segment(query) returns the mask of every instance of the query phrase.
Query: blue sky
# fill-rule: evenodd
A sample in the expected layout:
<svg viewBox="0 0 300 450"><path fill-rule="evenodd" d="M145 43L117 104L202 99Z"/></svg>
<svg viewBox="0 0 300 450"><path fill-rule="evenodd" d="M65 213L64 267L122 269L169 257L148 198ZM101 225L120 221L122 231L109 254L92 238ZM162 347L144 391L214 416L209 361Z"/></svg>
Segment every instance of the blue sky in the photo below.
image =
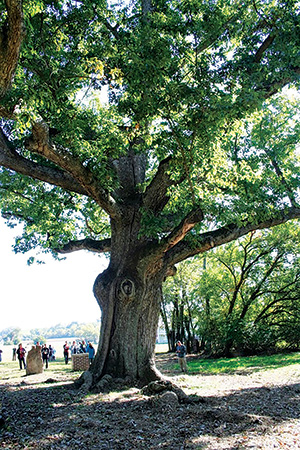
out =
<svg viewBox="0 0 300 450"><path fill-rule="evenodd" d="M105 269L108 263L104 256L100 257L91 253L82 251L70 254L64 261L56 261L49 255L39 255L38 258L44 260L45 264L40 265L34 264L28 267L27 262L29 256L34 256L34 254L15 254L12 249L14 238L18 233L17 229L10 230L5 224L4 220L0 218L0 296L1 300L0 321L0 330L12 326L19 327L23 330L34 328L49 327L58 323L67 324L73 321L82 322L90 322L100 318L100 310L92 291L94 281L97 275Z"/></svg>

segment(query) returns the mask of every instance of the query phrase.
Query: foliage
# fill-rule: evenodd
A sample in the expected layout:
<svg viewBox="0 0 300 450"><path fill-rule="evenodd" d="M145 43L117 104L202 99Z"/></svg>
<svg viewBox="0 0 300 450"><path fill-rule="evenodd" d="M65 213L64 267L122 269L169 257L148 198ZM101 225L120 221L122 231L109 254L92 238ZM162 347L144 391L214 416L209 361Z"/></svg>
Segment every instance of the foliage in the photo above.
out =
<svg viewBox="0 0 300 450"><path fill-rule="evenodd" d="M183 314L188 315L195 331L200 336L202 349L208 353L228 355L233 351L252 354L284 348L299 348L300 287L299 282L300 271L299 262L299 228L296 224L280 225L272 234L268 231L253 233L249 236L208 254L203 266L203 258L182 266L183 280L181 275L168 282L165 291L164 301L168 304L165 309L169 308L169 319L174 313L174 303L177 298L178 289L185 290L186 300L181 297ZM189 338L185 331L182 339Z"/></svg>
<svg viewBox="0 0 300 450"><path fill-rule="evenodd" d="M161 314L168 339L169 351L174 351L176 346L176 341L179 340L185 342L188 352L199 352L197 319L196 319L199 307L198 298L194 293L202 274L202 259L198 257L180 264L175 276L166 280L163 287L163 297L161 307Z"/></svg>
<svg viewBox="0 0 300 450"><path fill-rule="evenodd" d="M149 184L161 160L172 155L173 162L170 168L174 182L169 202L162 215L146 211L142 233L155 237L164 236L169 214L177 211L177 224L196 204L215 225L248 220L259 221L280 207L296 203L295 193L299 180L296 157L293 152L299 131L292 118L297 110L297 101L276 99L267 108L262 123L258 111L263 101L289 80L296 80L293 74L298 62L297 2L266 2L255 7L249 2L170 2L166 4L156 1L149 21L143 21L141 14L143 3L112 5L102 2L71 3L42 1L36 3L24 2L24 12L26 31L12 88L2 100L3 108L12 112L10 120L2 120L3 129L9 137L10 144L24 157L37 164L52 168L63 154L78 161L91 172L103 189L112 193L120 182L110 161L125 156L132 147L136 153L150 155L147 180L140 186L141 192ZM108 218L95 201L2 168L1 175L1 205L3 213L11 226L19 219L24 225L24 235L16 240L16 249L23 252L39 246L48 251L53 251L70 241L85 236L105 238L110 235ZM60 156L55 161L31 151L28 142L33 123L42 120L48 124L50 135ZM104 88L108 88L109 104L102 103L97 92ZM243 123L240 119L252 113L254 118ZM256 122L251 138L246 131L253 127L251 120ZM206 221L201 227L202 232L208 228Z"/></svg>
<svg viewBox="0 0 300 450"><path fill-rule="evenodd" d="M216 252L212 258L213 271L208 268L206 276L214 290L206 290L205 280L201 287L203 294L209 296L210 310L204 309L201 317L206 316L210 332L209 340L218 345L220 351L228 355L233 348L239 351L254 353L274 348L281 342L287 347L298 348L297 330L299 329L299 287L299 230L297 226L280 226L274 233L264 232L254 234L243 241L235 244L229 244L227 248ZM207 332L202 331L207 337ZM216 269L218 273L215 278Z"/></svg>

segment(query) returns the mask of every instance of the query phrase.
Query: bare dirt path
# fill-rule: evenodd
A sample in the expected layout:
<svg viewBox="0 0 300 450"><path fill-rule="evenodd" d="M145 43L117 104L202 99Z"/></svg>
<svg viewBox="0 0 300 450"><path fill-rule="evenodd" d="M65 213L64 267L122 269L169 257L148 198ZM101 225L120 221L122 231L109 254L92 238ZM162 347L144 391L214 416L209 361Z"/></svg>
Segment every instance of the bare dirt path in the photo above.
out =
<svg viewBox="0 0 300 450"><path fill-rule="evenodd" d="M108 394L84 395L75 390L72 381L75 374L62 375L57 373L49 380L50 372L32 376L17 376L0 380L0 398L5 425L1 430L1 448L10 449L45 449L97 450L101 449L124 450L145 449L149 450L164 449L174 450L189 449L223 450L254 449L300 449L300 364L262 371L253 370L232 375L181 375L178 370L169 370L169 355L158 355L157 364L166 376L183 388L186 393L200 396L201 402L193 404L161 403L154 398L143 396L138 389L133 388Z"/></svg>

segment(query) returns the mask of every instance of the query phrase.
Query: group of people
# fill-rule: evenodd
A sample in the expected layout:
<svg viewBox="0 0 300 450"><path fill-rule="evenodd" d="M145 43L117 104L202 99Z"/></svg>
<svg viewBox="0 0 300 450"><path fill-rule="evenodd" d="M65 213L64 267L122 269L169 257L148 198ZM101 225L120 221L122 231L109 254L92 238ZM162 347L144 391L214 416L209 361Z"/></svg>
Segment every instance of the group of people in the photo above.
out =
<svg viewBox="0 0 300 450"><path fill-rule="evenodd" d="M70 354L84 353L88 354L90 365L94 359L95 353L95 349L90 341L86 344L87 343L83 340L77 344L75 340L70 346L66 340L63 346L63 353L64 359L66 364L68 364L70 358ZM40 345L37 341L36 346L41 346L41 354L43 362L47 369L49 361L55 361L55 356L56 350L50 345L44 344ZM26 361L25 357L26 351L21 342L13 355L13 359L17 356L19 363L20 369L26 369Z"/></svg>
<svg viewBox="0 0 300 450"><path fill-rule="evenodd" d="M94 358L95 354L95 350L91 342L87 342L89 343L87 345L84 340L82 341L81 341L77 344L74 340L70 346L66 340L63 346L63 352L65 363L65 364L69 364L68 363L70 356L70 355L82 353L87 353L88 355L90 364L91 364Z"/></svg>
<svg viewBox="0 0 300 450"><path fill-rule="evenodd" d="M65 364L68 364L70 352L71 355L79 353L86 353L88 354L90 365L94 358L95 354L95 350L91 342L85 343L84 340L77 344L76 341L73 341L71 347L66 340L63 346L63 352ZM178 357L178 361L181 369L183 372L187 372L186 353L186 347L181 341L177 341L176 348L176 353ZM48 348L46 344L41 345L41 352L43 362L48 369L48 361L55 361L55 350L50 344ZM16 354L19 361L20 371L22 368L26 369L26 363L25 359L26 351L21 342L17 349L14 353L13 358ZM40 345L37 341L36 346ZM2 350L0 356L1 357Z"/></svg>
<svg viewBox="0 0 300 450"><path fill-rule="evenodd" d="M48 348L46 343L41 345L38 341L35 346L41 348L41 353L43 364L45 364L45 367L48 368L48 362L50 361L54 361L55 359L55 353L56 351L50 344ZM23 368L26 369L26 361L25 357L26 353L26 349L23 347L22 343L19 343L17 350L13 349L13 360L15 360L17 355L17 357L19 362L20 370Z"/></svg>

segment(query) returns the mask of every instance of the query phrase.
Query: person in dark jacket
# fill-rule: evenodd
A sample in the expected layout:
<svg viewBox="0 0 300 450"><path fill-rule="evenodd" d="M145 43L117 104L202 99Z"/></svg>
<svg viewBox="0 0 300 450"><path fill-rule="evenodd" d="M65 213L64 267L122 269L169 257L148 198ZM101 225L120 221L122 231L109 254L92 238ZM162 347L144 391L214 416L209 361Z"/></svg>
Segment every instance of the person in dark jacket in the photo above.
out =
<svg viewBox="0 0 300 450"><path fill-rule="evenodd" d="M19 361L20 371L22 368L22 364L25 370L26 369L26 365L25 358L26 350L23 348L22 343L19 343L18 348L16 352Z"/></svg>
<svg viewBox="0 0 300 450"><path fill-rule="evenodd" d="M184 344L181 343L181 341L177 341L176 352L178 357L178 361L182 372L187 372L186 352L186 348Z"/></svg>
<svg viewBox="0 0 300 450"><path fill-rule="evenodd" d="M84 340L83 339L80 343L80 345L79 352L82 353L86 353L87 346L86 345Z"/></svg>
<svg viewBox="0 0 300 450"><path fill-rule="evenodd" d="M41 352L43 363L44 364L46 365L46 369L48 368L49 354L49 349L46 344L43 344L41 351Z"/></svg>
<svg viewBox="0 0 300 450"><path fill-rule="evenodd" d="M69 356L69 346L66 340L65 343L63 346L63 353L65 361L65 364L68 364Z"/></svg>

